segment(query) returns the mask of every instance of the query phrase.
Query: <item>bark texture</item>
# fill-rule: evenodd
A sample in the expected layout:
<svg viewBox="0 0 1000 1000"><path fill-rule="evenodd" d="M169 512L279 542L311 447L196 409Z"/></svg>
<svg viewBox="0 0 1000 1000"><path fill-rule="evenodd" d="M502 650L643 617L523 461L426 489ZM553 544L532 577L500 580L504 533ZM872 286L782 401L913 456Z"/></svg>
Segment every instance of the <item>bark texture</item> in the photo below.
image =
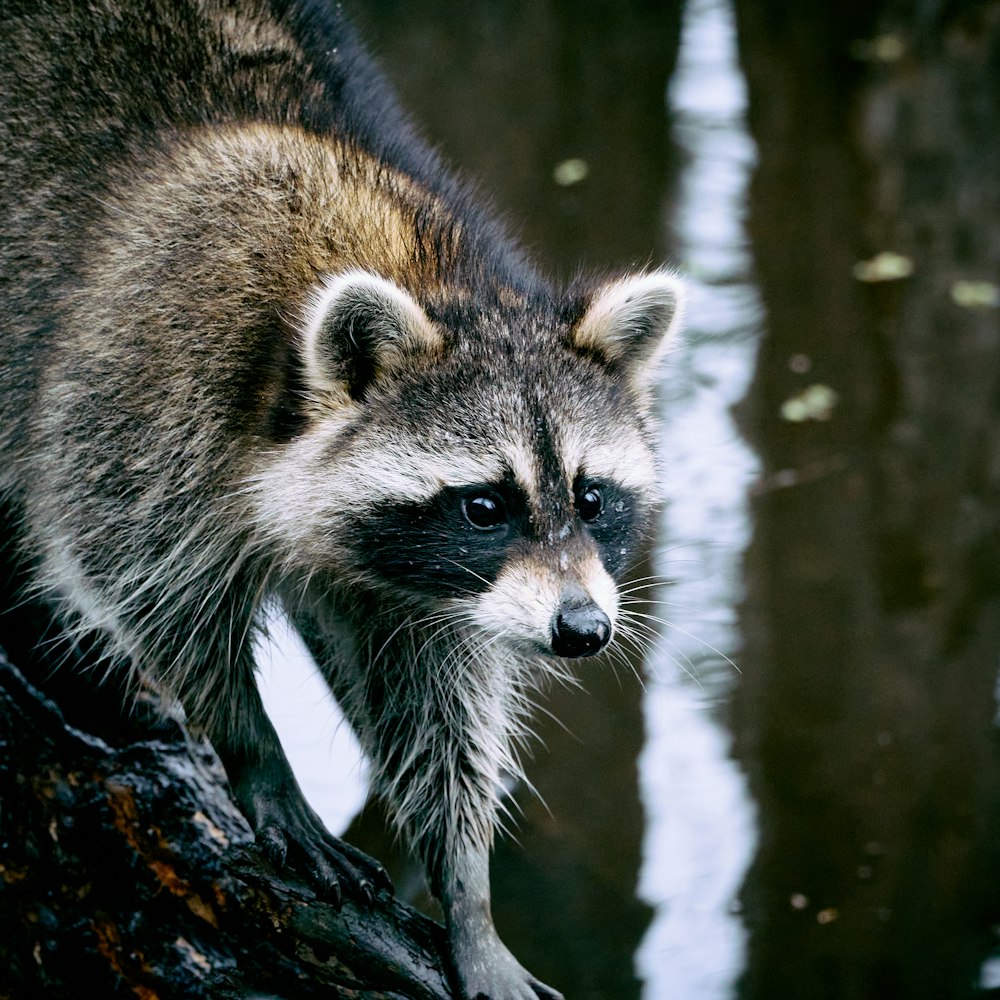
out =
<svg viewBox="0 0 1000 1000"><path fill-rule="evenodd" d="M223 771L210 747L193 739L175 720L147 726L142 738L113 745L68 723L61 710L0 655L0 998L91 995L154 998L306 997L412 1000L444 1000L452 996L445 973L442 929L413 910L385 895L368 911L345 902L340 910L317 900L308 888L275 873L254 851L252 833L230 799Z"/></svg>

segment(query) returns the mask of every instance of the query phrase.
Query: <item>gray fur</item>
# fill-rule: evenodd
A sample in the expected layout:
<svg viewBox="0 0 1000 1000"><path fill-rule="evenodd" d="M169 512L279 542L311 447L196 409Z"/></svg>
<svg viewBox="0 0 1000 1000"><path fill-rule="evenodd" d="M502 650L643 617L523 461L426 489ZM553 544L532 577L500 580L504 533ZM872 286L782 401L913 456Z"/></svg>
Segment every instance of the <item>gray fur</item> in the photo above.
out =
<svg viewBox="0 0 1000 1000"><path fill-rule="evenodd" d="M523 970L497 938L489 916L488 860L503 772L518 773L516 748L528 735L532 691L569 671L551 655L551 622L566 594L584 595L613 623L619 611L610 552L632 547L657 497L649 375L680 316L681 286L661 271L556 295L411 132L337 11L318 2L167 0L132 4L101 0L9 0L0 16L0 457L0 504L13 533L5 558L27 582L17 599L37 604L64 638L97 639L105 662L125 664L182 703L192 724L207 731L227 767L235 796L272 857L304 861L319 887L371 895L380 870L326 832L297 789L255 688L252 646L264 602L276 598L299 629L373 762L375 781L442 898L462 994L504 1000L557 996ZM524 523L490 580L461 566L461 551L399 519L399 532L432 570L421 583L371 557L377 518L506 477L527 505ZM630 526L602 547L577 512L576 482L583 473L629 496ZM456 512L455 530L482 540Z"/></svg>

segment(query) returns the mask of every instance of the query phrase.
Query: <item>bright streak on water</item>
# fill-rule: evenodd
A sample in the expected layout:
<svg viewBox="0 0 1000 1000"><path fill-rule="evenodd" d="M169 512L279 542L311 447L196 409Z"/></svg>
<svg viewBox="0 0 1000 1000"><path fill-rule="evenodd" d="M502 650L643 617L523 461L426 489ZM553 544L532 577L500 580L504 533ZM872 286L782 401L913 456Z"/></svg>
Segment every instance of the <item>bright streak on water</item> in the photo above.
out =
<svg viewBox="0 0 1000 1000"><path fill-rule="evenodd" d="M269 624L270 637L260 644L257 656L259 671L258 683L267 713L274 725L296 777L308 801L332 833L342 834L363 805L367 794L366 766L357 740L317 671L299 636L282 617Z"/></svg>
<svg viewBox="0 0 1000 1000"><path fill-rule="evenodd" d="M688 329L663 386L666 427L663 444L669 501L654 569L675 582L659 593L655 612L673 623L648 664L650 678L644 703L647 739L640 761L640 784L648 819L639 894L655 908L654 919L636 958L646 1000L711 1000L730 996L744 961L746 934L732 907L756 843L755 813L742 773L729 756L729 735L710 714L736 680L736 671L722 653L737 659L736 607L740 597L740 555L750 538L746 491L757 472L756 458L739 437L728 410L745 394L753 367L761 310L753 280L743 221L748 177L756 155L744 124L747 94L738 67L732 8L726 0L688 0L677 71L668 92L677 141L688 157L671 226L683 271L690 281Z"/></svg>

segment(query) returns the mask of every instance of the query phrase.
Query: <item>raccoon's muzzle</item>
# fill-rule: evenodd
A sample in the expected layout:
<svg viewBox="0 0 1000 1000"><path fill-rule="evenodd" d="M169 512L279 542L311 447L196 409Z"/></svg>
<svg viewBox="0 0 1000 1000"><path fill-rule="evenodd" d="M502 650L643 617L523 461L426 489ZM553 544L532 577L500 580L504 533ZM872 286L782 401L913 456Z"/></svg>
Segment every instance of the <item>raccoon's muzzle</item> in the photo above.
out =
<svg viewBox="0 0 1000 1000"><path fill-rule="evenodd" d="M596 654L607 645L612 633L612 626L609 617L583 590L570 592L564 596L559 607L553 616L551 626L551 645L553 651L557 656L575 658Z"/></svg>

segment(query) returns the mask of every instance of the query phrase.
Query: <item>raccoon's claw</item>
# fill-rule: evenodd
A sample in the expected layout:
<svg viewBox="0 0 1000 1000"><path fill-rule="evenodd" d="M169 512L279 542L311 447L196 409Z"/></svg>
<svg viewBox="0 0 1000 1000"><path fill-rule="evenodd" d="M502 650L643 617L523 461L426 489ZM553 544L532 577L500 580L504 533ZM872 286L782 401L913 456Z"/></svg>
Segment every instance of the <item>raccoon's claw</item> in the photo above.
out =
<svg viewBox="0 0 1000 1000"><path fill-rule="evenodd" d="M477 993L473 1000L505 1000L508 996L515 997L519 1000L523 996L525 1000L564 1000L563 995L551 989L529 975L522 986L528 991L523 993L496 992L492 991L488 993L481 992Z"/></svg>
<svg viewBox="0 0 1000 1000"><path fill-rule="evenodd" d="M366 856L359 850L331 835L325 829L293 830L273 824L266 824L257 831L258 846L270 862L279 869L290 866L301 872L318 896L339 909L346 896L366 907L373 906L378 890L393 893L392 884L381 865Z"/></svg>
<svg viewBox="0 0 1000 1000"><path fill-rule="evenodd" d="M255 835L257 846L271 865L279 869L285 866L287 855L287 841L281 830L275 826L270 826L258 830Z"/></svg>
<svg viewBox="0 0 1000 1000"><path fill-rule="evenodd" d="M339 907L343 888L357 903L370 908L375 903L376 889L368 872L380 871L383 877L380 887L392 893L392 885L379 865L345 842L328 836L320 846L320 850L308 859L311 865L311 881L319 895Z"/></svg>
<svg viewBox="0 0 1000 1000"><path fill-rule="evenodd" d="M290 868L302 875L319 897L339 908L346 896L366 907L373 905L378 891L393 893L392 884L382 866L359 850L329 833L295 786L276 793L273 786L264 787L250 783L249 788L235 782L234 791L244 813L255 831L257 848L276 870Z"/></svg>
<svg viewBox="0 0 1000 1000"><path fill-rule="evenodd" d="M563 995L548 987L534 979L530 979L530 985L535 991L540 1000L564 1000Z"/></svg>
<svg viewBox="0 0 1000 1000"><path fill-rule="evenodd" d="M563 995L543 984L532 976L525 974L525 978L517 982L501 984L486 991L481 990L474 994L463 994L471 1000L564 1000Z"/></svg>
<svg viewBox="0 0 1000 1000"><path fill-rule="evenodd" d="M382 891L393 894L394 887L388 873L380 863L349 843L334 837L335 843L335 851L359 873L359 885L373 897L375 892Z"/></svg>

